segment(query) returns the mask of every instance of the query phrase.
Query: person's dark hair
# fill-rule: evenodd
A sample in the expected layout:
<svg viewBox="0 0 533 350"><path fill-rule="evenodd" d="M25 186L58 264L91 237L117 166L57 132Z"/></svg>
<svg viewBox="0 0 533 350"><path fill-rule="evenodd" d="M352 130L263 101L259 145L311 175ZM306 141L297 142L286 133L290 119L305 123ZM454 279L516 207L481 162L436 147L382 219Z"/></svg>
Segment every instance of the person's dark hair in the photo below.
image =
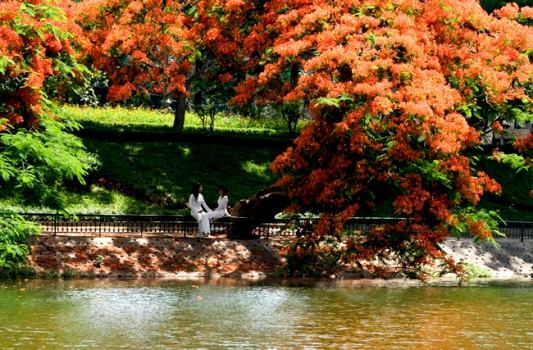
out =
<svg viewBox="0 0 533 350"><path fill-rule="evenodd" d="M227 196L228 194L228 188L225 186L219 186L219 190L222 190L223 192L222 197Z"/></svg>
<svg viewBox="0 0 533 350"><path fill-rule="evenodd" d="M201 183L195 183L192 188L192 194L193 194L196 201L198 200L199 188L202 186Z"/></svg>

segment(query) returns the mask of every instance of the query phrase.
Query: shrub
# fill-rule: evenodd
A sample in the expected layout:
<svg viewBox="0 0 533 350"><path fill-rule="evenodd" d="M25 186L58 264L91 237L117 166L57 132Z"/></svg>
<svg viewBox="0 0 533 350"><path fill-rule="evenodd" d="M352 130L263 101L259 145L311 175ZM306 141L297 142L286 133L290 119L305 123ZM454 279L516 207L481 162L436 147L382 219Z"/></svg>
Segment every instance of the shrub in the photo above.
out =
<svg viewBox="0 0 533 350"><path fill-rule="evenodd" d="M24 220L20 215L9 212L0 212L0 269L9 270L27 261L27 256L29 253L29 248L26 242L27 238L32 235L36 235L40 234L41 230L39 227L32 223Z"/></svg>

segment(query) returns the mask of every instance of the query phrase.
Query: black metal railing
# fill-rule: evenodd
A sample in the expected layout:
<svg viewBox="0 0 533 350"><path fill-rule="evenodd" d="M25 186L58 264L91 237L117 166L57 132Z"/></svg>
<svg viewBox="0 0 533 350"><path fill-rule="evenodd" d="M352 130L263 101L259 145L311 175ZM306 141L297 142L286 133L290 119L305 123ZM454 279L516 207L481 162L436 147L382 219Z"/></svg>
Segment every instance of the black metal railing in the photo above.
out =
<svg viewBox="0 0 533 350"><path fill-rule="evenodd" d="M504 224L500 225L500 231L508 238L520 239L521 243L526 239L533 239L533 222L521 221L508 221Z"/></svg>
<svg viewBox="0 0 533 350"><path fill-rule="evenodd" d="M20 215L24 217L28 220L40 224L44 234L65 235L85 234L102 236L102 235L125 234L137 234L141 236L148 234L161 234L186 235L195 231L198 226L194 218L187 216L159 215L131 215L109 214L78 214L74 216L66 217L60 214L47 214L25 213ZM231 224L229 220L221 219L213 223L214 228L217 232L223 230Z"/></svg>
<svg viewBox="0 0 533 350"><path fill-rule="evenodd" d="M131 235L157 235L166 234L186 237L197 233L198 225L193 217L186 215L138 215L116 214L78 214L67 218L60 214L34 213L24 213L20 215L30 221L38 223L45 234L62 235L118 235L122 234ZM296 236L308 234L310 229L319 218L309 218L297 217L289 219L276 219L272 221L263 223L255 228L254 234L267 238L271 236ZM507 238L520 239L533 239L533 222L521 221L508 221L500 226L500 231L505 234ZM398 218L374 217L354 217L345 224L345 231L366 231L375 226L396 222ZM226 231L236 220L247 220L242 217L226 217L212 221L211 229L214 234ZM461 237L471 237L468 232L464 232Z"/></svg>
<svg viewBox="0 0 533 350"><path fill-rule="evenodd" d="M505 235L505 238L514 239L518 239L522 242L526 239L533 239L533 222L521 221L508 221L504 222L500 222L499 231ZM382 225L386 223L393 223L399 219L393 218L352 218L345 226L349 231L353 231L357 230L364 231L376 225ZM472 238L470 232L466 231L461 233L461 238ZM495 235L496 240L501 236Z"/></svg>
<svg viewBox="0 0 533 350"><path fill-rule="evenodd" d="M521 221L508 221L504 222L500 222L499 231L505 235L505 238L516 239L520 239L522 243L526 239L533 239L533 222ZM373 227L383 225L388 223L391 224L398 221L398 218L386 217L354 217L344 224L344 229L349 232L359 231L364 232L369 230ZM293 226L304 228L294 230L298 236L299 231L305 231L305 224L318 221L318 218L301 218L292 221ZM467 231L461 233L461 238L472 238L471 234ZM495 235L496 240L501 236Z"/></svg>

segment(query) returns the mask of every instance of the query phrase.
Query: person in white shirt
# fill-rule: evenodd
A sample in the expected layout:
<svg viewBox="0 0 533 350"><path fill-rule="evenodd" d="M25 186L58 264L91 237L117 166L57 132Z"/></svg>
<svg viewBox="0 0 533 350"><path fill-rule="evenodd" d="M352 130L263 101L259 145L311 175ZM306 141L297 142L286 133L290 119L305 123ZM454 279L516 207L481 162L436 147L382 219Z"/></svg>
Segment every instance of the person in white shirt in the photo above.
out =
<svg viewBox="0 0 533 350"><path fill-rule="evenodd" d="M198 238L209 237L210 233L210 226L208 213L212 210L207 206L201 193L203 189L201 183L197 183L193 185L192 192L189 198L188 205L191 211L191 215L198 221L199 231Z"/></svg>
<svg viewBox="0 0 533 350"><path fill-rule="evenodd" d="M230 216L228 212L227 213L228 195L228 188L225 186L220 186L218 191L219 197L217 202L218 204L217 208L210 212L208 214L209 219L213 219L213 218L217 219L221 218L225 216Z"/></svg>

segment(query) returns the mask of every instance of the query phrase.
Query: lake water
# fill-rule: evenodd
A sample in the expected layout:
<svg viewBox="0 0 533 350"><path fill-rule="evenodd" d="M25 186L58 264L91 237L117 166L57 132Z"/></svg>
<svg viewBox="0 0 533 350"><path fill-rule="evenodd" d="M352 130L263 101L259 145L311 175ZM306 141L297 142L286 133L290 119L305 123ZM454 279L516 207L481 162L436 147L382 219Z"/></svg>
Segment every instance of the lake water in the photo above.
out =
<svg viewBox="0 0 533 350"><path fill-rule="evenodd" d="M176 281L146 280L46 280L22 281L0 280L0 349L75 349L80 348L123 349L533 349L533 280L481 281L462 286L453 281L426 286L411 282L282 280L246 281L228 279Z"/></svg>

